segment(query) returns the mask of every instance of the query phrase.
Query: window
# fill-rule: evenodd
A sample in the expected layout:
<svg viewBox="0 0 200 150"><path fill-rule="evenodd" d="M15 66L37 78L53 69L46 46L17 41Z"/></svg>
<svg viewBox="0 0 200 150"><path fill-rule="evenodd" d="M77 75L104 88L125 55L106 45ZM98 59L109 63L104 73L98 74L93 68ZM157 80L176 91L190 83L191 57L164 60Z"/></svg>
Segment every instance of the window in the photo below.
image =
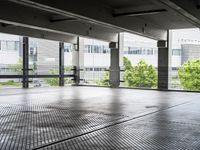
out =
<svg viewBox="0 0 200 150"><path fill-rule="evenodd" d="M147 51L147 55L153 55L153 49L148 49Z"/></svg>
<svg viewBox="0 0 200 150"><path fill-rule="evenodd" d="M110 52L108 46L100 45L85 45L85 52L88 53L104 53L105 54Z"/></svg>
<svg viewBox="0 0 200 150"><path fill-rule="evenodd" d="M175 56L181 56L181 50L179 49L173 49L172 51L172 55Z"/></svg>
<svg viewBox="0 0 200 150"><path fill-rule="evenodd" d="M0 49L6 51L18 51L19 49L19 41L1 41L0 44Z"/></svg>
<svg viewBox="0 0 200 150"><path fill-rule="evenodd" d="M68 43L64 43L64 52L72 52L73 50L73 45ZM84 48L87 49L87 47Z"/></svg>

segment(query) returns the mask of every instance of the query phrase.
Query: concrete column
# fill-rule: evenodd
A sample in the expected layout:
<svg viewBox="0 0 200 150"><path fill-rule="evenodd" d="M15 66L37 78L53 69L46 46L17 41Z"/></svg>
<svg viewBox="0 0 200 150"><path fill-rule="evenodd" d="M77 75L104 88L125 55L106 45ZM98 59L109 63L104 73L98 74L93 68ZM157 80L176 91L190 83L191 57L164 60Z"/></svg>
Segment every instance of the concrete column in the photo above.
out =
<svg viewBox="0 0 200 150"><path fill-rule="evenodd" d="M120 83L120 54L119 50L118 43L114 42L111 42L109 45L111 52L111 60L110 69L109 80L110 86L116 88L114 87L119 87Z"/></svg>
<svg viewBox="0 0 200 150"><path fill-rule="evenodd" d="M60 42L59 45L59 86L64 86L64 42Z"/></svg>
<svg viewBox="0 0 200 150"><path fill-rule="evenodd" d="M168 67L169 63L168 59L169 57L169 53L167 43L166 41L158 41L157 45L158 47L158 89L163 90L167 90L168 88Z"/></svg>
<svg viewBox="0 0 200 150"><path fill-rule="evenodd" d="M29 41L28 37L23 37L23 69L22 67L23 73L23 78L22 82L23 84L23 88L29 88L29 77L28 79L29 71Z"/></svg>
<svg viewBox="0 0 200 150"><path fill-rule="evenodd" d="M75 79L75 85L79 85L80 84L81 74L81 69L85 68L84 67L84 39L80 37L78 37L77 41L77 45L75 45L75 49L72 53L72 64L75 68L74 67L75 71L74 69Z"/></svg>

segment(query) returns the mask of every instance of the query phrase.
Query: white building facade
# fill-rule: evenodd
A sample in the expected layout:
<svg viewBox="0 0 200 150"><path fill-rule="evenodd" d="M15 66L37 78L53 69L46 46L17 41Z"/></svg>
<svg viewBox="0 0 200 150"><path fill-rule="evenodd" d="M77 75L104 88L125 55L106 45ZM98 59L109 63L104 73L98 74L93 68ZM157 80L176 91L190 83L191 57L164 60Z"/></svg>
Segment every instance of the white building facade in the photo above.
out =
<svg viewBox="0 0 200 150"><path fill-rule="evenodd" d="M83 70L83 76L84 80L88 83L97 81L102 79L104 75L106 70L110 68L110 54L109 43L107 42L91 39L84 38L83 61L81 65ZM198 29L191 29L187 30L178 30L172 31L172 47L170 53L170 71L172 76L177 75L177 70L187 59L195 57L196 59L200 58L200 52L197 50L200 46L200 33ZM30 68L33 68L34 70L33 74L51 74L50 69L58 70L59 60L59 42L40 39L30 38L29 43L29 62ZM157 70L158 64L158 54L157 41L147 38L127 33L122 33L123 35L121 51L121 57L127 57L131 61L132 65L136 65L140 60L145 60L149 64L153 65ZM11 66L17 64L22 56L22 37L13 35L4 34L0 34L0 75L7 74L16 74L16 73ZM64 61L65 67L73 67L73 51L75 50L75 46L73 44L65 43L64 57ZM195 54L193 52L195 47ZM123 65L123 62L119 63ZM185 53L188 51L190 53ZM124 59L120 59L121 61Z"/></svg>

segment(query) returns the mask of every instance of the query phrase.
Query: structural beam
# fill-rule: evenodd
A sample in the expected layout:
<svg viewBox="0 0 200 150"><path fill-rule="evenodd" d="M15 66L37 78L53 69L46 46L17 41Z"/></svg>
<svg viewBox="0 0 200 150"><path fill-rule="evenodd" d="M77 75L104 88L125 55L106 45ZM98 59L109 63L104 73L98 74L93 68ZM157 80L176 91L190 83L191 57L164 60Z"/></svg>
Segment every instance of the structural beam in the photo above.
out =
<svg viewBox="0 0 200 150"><path fill-rule="evenodd" d="M67 43L71 43L76 44L77 42L77 36L68 35L64 34L54 33L42 30L40 30L28 28L18 26L10 25L5 26L1 24L0 27L0 32L3 33L13 34L23 36L33 37L38 38L51 40L67 42Z"/></svg>
<svg viewBox="0 0 200 150"><path fill-rule="evenodd" d="M199 2L199 0L196 1L196 0L167 0L157 0L160 2L164 4L177 12L186 18L191 23L198 27L200 27L200 17L199 13L200 13L198 8Z"/></svg>
<svg viewBox="0 0 200 150"><path fill-rule="evenodd" d="M75 36L79 35L93 38L100 39L106 41L117 41L117 35L118 31L116 29L106 28L101 26L97 24L94 24L90 22L72 21L51 22L50 19L56 14L53 12L47 12L43 10L39 10L35 8L29 7L22 5L18 5L18 4L7 1L0 1L0 21L1 23L14 25L19 27L28 28L41 31L64 35L71 35ZM63 17L67 17L69 16L65 16Z"/></svg>
<svg viewBox="0 0 200 150"><path fill-rule="evenodd" d="M82 22L89 23L90 23L94 26L100 25L98 26L109 28L110 30L115 29L119 31L126 31L139 34L144 36L149 37L160 40L166 40L167 36L167 30L147 20L144 20L136 17L132 18L122 17L120 19L116 19L116 18L112 16L112 9L109 9L101 4L100 2L96 1L69 0L67 2L66 0L52 1L54 2L47 0L40 1L42 0L9 0L10 2L14 2L31 8L35 8L44 11L62 15L67 17L71 16L69 17L75 18ZM117 42L115 41L110 41L113 42ZM71 31L75 31L73 30L71 29Z"/></svg>
<svg viewBox="0 0 200 150"><path fill-rule="evenodd" d="M113 16L116 17L129 16L133 16L131 17L136 16L140 16L149 15L156 14L168 11L165 9L156 9L154 10L140 11L131 12L121 13L114 13Z"/></svg>
<svg viewBox="0 0 200 150"><path fill-rule="evenodd" d="M200 9L200 0L197 0L197 8Z"/></svg>
<svg viewBox="0 0 200 150"><path fill-rule="evenodd" d="M61 22L68 21L79 21L75 18L62 16L60 15L53 15L50 19L49 21L53 23Z"/></svg>

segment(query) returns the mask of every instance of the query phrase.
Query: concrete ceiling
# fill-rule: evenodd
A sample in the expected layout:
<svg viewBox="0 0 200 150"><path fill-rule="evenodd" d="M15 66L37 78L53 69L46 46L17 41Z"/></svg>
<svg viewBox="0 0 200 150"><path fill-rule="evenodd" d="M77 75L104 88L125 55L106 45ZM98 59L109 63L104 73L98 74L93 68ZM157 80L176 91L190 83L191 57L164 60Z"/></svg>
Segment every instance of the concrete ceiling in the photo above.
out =
<svg viewBox="0 0 200 150"><path fill-rule="evenodd" d="M79 35L110 41L117 41L118 32L122 32L124 31L133 33L160 40L167 40L167 29L176 29L187 28L200 27L200 17L199 0L144 0L146 1L138 0L6 0L8 1L2 0L0 3L0 21L3 25L8 24L8 25L12 24L15 28L19 27L33 30L28 32L34 36L35 30L45 32L45 36L49 37L53 36L53 32L58 37L59 33L63 37L69 38ZM4 32L8 31L6 26L1 26L0 31ZM13 31L11 26L9 32Z"/></svg>

